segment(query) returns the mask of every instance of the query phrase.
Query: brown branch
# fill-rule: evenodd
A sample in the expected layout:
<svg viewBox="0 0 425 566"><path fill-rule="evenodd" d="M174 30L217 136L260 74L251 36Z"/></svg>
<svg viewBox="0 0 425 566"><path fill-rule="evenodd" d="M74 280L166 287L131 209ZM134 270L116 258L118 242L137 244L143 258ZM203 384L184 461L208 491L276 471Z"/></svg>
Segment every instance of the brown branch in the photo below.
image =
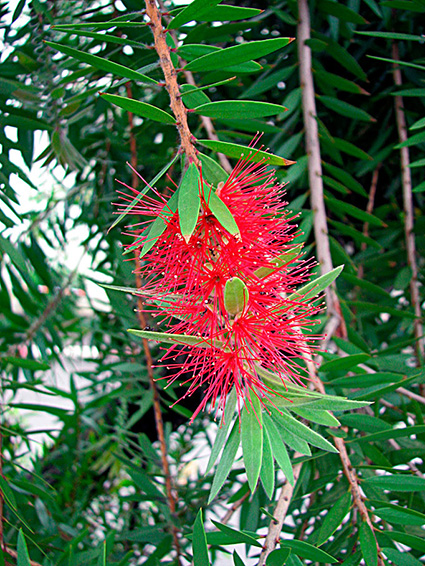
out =
<svg viewBox="0 0 425 566"><path fill-rule="evenodd" d="M170 99L170 106L177 121L177 128L180 134L181 146L181 150L186 156L189 163L193 162L199 165L199 161L197 155L197 151L193 143L193 137L190 131L187 120L187 110L183 103L177 79L177 73L171 60L170 53L170 49L166 42L166 31L161 22L161 14L156 4L156 0L145 0L147 14L151 20L150 25L154 36L155 48L159 57L161 67L164 74L165 83Z"/></svg>
<svg viewBox="0 0 425 566"><path fill-rule="evenodd" d="M212 120L206 116L200 116L201 123L207 134L208 139L218 141L219 139L215 132ZM217 152L217 156L223 169L228 173L232 172L232 167L228 159L224 154ZM197 86L193 76L192 72L183 69L183 73L186 79L187 83L193 86ZM169 31L169 32L173 39L177 46L177 35L174 29ZM162 0L158 0L158 4L163 12L167 11ZM183 68L186 63L179 55L179 62ZM165 21L167 22L171 19L168 17L164 17Z"/></svg>
<svg viewBox="0 0 425 566"><path fill-rule="evenodd" d="M233 515L239 508L243 503L251 494L252 493L248 490L240 499L236 501L223 517L220 523L227 524Z"/></svg>
<svg viewBox="0 0 425 566"><path fill-rule="evenodd" d="M374 207L376 193L379 175L379 171L381 167L381 164L378 164L373 173L372 177L371 186L370 186L368 203L366 209L366 213L372 214ZM369 223L365 222L363 226L363 232L364 236L369 237ZM364 271L364 266L361 262L358 269L358 277L363 279ZM362 242L361 246L361 250L364 251L367 246L366 242Z"/></svg>
<svg viewBox="0 0 425 566"><path fill-rule="evenodd" d="M156 429L160 445L161 457L161 462L165 479L165 483L168 505L172 518L175 514L176 508L176 499L173 492L170 471L168 461L162 414L160 403L160 398L154 377L153 368L153 362L147 339L143 338L142 341L146 362L150 386L153 392L153 406ZM132 180L131 185L133 189L137 189L138 185L137 164L137 146L133 128L133 113L127 112L130 130L130 144L132 172ZM137 301L137 316L140 328L142 329L146 328L146 319L144 313L143 297L138 296ZM136 249L135 264L135 268L136 288L142 288L143 282L140 274L141 266L140 255ZM173 524L171 527L174 545L177 555L177 560L180 565L181 562L180 558L181 554L177 527ZM127 82L126 87L128 97L132 98L131 86Z"/></svg>
<svg viewBox="0 0 425 566"><path fill-rule="evenodd" d="M406 247L408 264L412 274L410 282L411 301L416 317L414 321L414 330L416 341L416 349L418 366L424 361L424 349L423 326L421 318L421 304L419 292L418 273L416 258L415 240L414 231L414 217L412 191L412 182L410 164L409 147L400 147L401 175L403 194L403 200L405 217L404 222ZM400 143L404 142L408 139L406 122L403 105L403 98L398 95L394 97L395 101L395 109L398 134ZM394 83L398 86L402 86L402 77L400 68L398 64L393 64L393 73ZM399 61L399 52L397 43L393 40L392 47L392 59ZM425 385L422 392L425 396Z"/></svg>
<svg viewBox="0 0 425 566"><path fill-rule="evenodd" d="M291 500L300 472L303 463L300 463L295 465L293 469L294 477L294 484L292 485L287 481L283 486L273 515L274 519L270 523L268 532L257 566L264 566L269 555L280 541L280 535L282 528ZM294 457L300 456L300 454L295 453Z"/></svg>

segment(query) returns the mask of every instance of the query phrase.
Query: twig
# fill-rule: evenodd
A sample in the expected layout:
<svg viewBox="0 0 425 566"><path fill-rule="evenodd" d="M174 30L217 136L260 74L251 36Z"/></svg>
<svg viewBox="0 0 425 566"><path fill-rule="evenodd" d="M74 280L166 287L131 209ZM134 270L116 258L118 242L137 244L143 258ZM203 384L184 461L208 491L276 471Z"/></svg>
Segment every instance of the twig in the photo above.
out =
<svg viewBox="0 0 425 566"><path fill-rule="evenodd" d="M424 397L413 392L403 387L400 387L396 389L396 393L397 392L405 396L422 404L425 404L425 397Z"/></svg>
<svg viewBox="0 0 425 566"><path fill-rule="evenodd" d="M416 347L418 366L423 362L425 353L424 346L423 327L421 317L421 304L419 292L418 273L416 258L414 227L414 218L412 192L412 184L409 153L409 147L402 147L400 150L401 172L405 218L404 223L408 265L409 265L412 273L410 283L411 300L414 311L417 318L414 321L414 331L416 339ZM408 140L405 116L403 106L403 98L398 95L394 97L395 101L395 110L399 140L400 144ZM393 64L393 73L394 83L398 86L402 86L402 77L400 68L398 64ZM392 47L392 59L399 61L399 52L397 43L393 40ZM425 385L422 392L425 396Z"/></svg>
<svg viewBox="0 0 425 566"><path fill-rule="evenodd" d="M300 463L295 465L293 469L294 479L294 484L292 485L287 481L283 486L273 515L274 519L270 523L268 532L257 566L264 566L269 555L280 541L280 535L282 528L291 500L300 472L303 463ZM296 453L295 452L294 457L298 457L301 455Z"/></svg>
<svg viewBox="0 0 425 566"><path fill-rule="evenodd" d="M379 171L381 167L381 164L378 164L373 173L372 177L371 186L370 186L368 203L366 209L366 213L372 214L374 206L375 199L378 181L379 175ZM365 222L363 226L363 233L366 238L369 234L369 223ZM358 277L363 278L364 271L364 267L363 263L360 263L358 271ZM366 242L362 242L361 247L361 251L365 250L367 245Z"/></svg>
<svg viewBox="0 0 425 566"><path fill-rule="evenodd" d="M227 524L233 515L236 511L250 495L252 493L248 490L240 499L236 501L223 517L220 523Z"/></svg>
<svg viewBox="0 0 425 566"><path fill-rule="evenodd" d="M187 120L187 111L183 103L177 79L177 73L170 58L170 49L166 42L166 31L161 22L161 14L156 4L155 0L145 0L147 14L150 19L150 25L154 36L155 48L159 57L161 67L164 74L166 88L170 97L170 105L177 121L176 125L180 135L181 145L181 150L186 156L189 162L199 163L197 152L193 143L193 137L190 131Z"/></svg>
<svg viewBox="0 0 425 566"><path fill-rule="evenodd" d="M173 493L170 470L169 468L163 421L160 403L160 398L154 377L153 368L153 362L147 339L143 338L142 341L146 362L150 386L153 392L153 403L155 423L161 452L161 461L164 475L168 505L171 515L175 515L176 507L176 499ZM127 111L130 129L130 142L132 173L132 188L136 190L138 186L137 165L137 146L133 128L133 114ZM144 312L143 298L138 294L137 303L137 315L140 328L143 329L146 327L146 320ZM136 249L135 264L135 269L136 287L140 288L144 285L140 274L141 266L140 255ZM181 557L180 545L178 537L178 529L173 523L171 527L172 532L174 547L176 551L178 564L181 564L180 555ZM126 87L128 97L132 98L131 86L127 82Z"/></svg>
<svg viewBox="0 0 425 566"><path fill-rule="evenodd" d="M201 122L207 134L208 139L218 141L219 139L215 132L215 130L211 118L204 116L200 116ZM232 172L232 167L229 161L225 155L219 152L218 151L217 156L224 170L228 173ZM187 83L193 86L197 86L193 76L192 72L183 69L183 73L186 79ZM175 30L168 30L175 43L177 46L177 35ZM167 11L162 0L158 0L158 4L162 11ZM179 62L183 68L186 63L179 55ZM169 21L170 18L164 17L165 21Z"/></svg>

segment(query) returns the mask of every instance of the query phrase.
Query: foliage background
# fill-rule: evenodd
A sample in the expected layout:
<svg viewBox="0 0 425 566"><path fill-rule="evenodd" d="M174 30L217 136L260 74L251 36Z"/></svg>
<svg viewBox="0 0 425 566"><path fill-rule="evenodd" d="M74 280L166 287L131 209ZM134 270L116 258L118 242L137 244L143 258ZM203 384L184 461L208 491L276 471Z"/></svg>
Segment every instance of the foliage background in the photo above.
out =
<svg viewBox="0 0 425 566"><path fill-rule="evenodd" d="M128 113L99 97L99 91L127 96L169 110L167 91L97 69L50 48L43 41L57 42L162 79L149 27L113 28L111 40L61 31L56 25L107 21L117 17L141 22L140 1L25 1L0 3L4 49L0 67L0 168L1 334L2 394L7 403L2 416L2 471L4 560L15 563L16 549L20 550L20 564L26 564L17 529L23 530L31 559L40 564L176 564L171 525L179 532L183 562L193 553L189 536L199 508L204 508L207 532L216 530L209 520L239 509L237 528L259 537L267 531L276 502L267 498L262 486L250 497L243 468L236 463L218 498L207 507L212 474L204 475L205 459L197 459L197 447L211 444L217 426L205 414L189 427L187 421L196 404L169 406L182 393L158 380L169 462L177 499L176 513L170 513L152 410L152 395L141 343L125 331L138 326L134 297L98 288L92 281L135 287L131 263L122 260L122 243L130 241L117 227L110 231L118 179L131 185L131 170L124 164L131 161L148 181L174 156L178 142L175 127L134 116L131 129ZM334 336L320 373L327 392L374 403L368 408L340 416L342 428L321 430L328 437L343 436L370 510L381 560L389 564L417 566L424 554L424 378L410 285L412 274L405 243L405 211L394 95L400 91L408 129L408 148L413 189L414 229L422 304L425 242L424 193L424 1L310 1L312 37L308 44L312 51L317 110L332 258L334 265L346 264L336 287L348 335ZM256 73L222 69L194 74L197 85L208 85L237 75L235 80L184 98L189 109L209 100L255 100L285 105L289 110L269 119L213 119L219 140L247 145L257 130L265 132L262 141L273 153L298 162L287 168L277 168L277 177L287 184L289 207L299 213L308 253L315 254L297 48L296 42L259 60L263 68ZM338 455L316 451L304 458L284 525L283 536L297 540L287 563L329 562L328 554L347 565L378 563L376 544L351 499ZM185 44L230 45L297 34L297 3L292 1L246 2L243 6L263 9L253 20L219 24L207 22L177 30ZM58 424L46 431L49 441L35 448L34 431L28 431L19 411L24 408L55 416ZM208 534L211 562L218 564L218 547L234 549L235 535ZM190 129L197 139L207 138L199 115L189 114ZM395 44L399 51L403 85L395 86L392 65ZM43 392L36 407L25 402L25 390ZM65 368L70 383L58 386L54 377ZM178 183L181 168L177 161L168 174ZM85 362L69 371L68 357ZM164 177L156 186L166 194L168 182ZM256 545L245 548L251 557L259 553ZM50 171L49 181L40 183L44 171ZM59 397L70 404L60 409Z"/></svg>

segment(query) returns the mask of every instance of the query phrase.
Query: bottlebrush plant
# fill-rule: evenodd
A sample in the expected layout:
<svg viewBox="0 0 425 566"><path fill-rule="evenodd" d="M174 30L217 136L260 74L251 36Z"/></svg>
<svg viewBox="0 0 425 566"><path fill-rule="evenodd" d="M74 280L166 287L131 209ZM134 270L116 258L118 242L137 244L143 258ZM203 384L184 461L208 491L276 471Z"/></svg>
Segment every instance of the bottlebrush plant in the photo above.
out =
<svg viewBox="0 0 425 566"><path fill-rule="evenodd" d="M284 444L302 454L311 455L308 444L330 451L336 451L335 447L288 412L308 418L317 423L338 426L339 422L329 411L337 401L339 410L362 406L366 404L314 393L306 387L310 378L307 366L312 363L312 350L323 336L310 333L320 321L315 317L320 311L321 292L342 272L339 267L303 286L314 263L303 259L302 246L297 241L298 231L292 213L285 208L282 186L277 183L266 159L253 147L248 157L241 159L225 181L215 187L203 178L202 168L191 162L184 173L179 187L166 199L151 186L154 197L126 186L130 193L121 193L121 214L137 199L130 212L150 219L133 227L134 242L126 247L126 252L135 251L141 287L137 289L106 287L134 293L146 302L145 311L155 318L159 317L166 331L130 329L131 334L171 345L159 360L171 372L170 383L182 377L190 384L184 396L190 396L198 387L202 387L203 397L191 420L207 407L216 414L220 411L220 432L208 467L213 464L223 444L237 404L236 419L224 450L231 461L226 458L224 475L219 465L210 496L211 502L227 477L241 437L245 465L250 488L254 492L259 476L270 498L274 489L273 457L293 483L292 467ZM262 466L264 452L270 460Z"/></svg>

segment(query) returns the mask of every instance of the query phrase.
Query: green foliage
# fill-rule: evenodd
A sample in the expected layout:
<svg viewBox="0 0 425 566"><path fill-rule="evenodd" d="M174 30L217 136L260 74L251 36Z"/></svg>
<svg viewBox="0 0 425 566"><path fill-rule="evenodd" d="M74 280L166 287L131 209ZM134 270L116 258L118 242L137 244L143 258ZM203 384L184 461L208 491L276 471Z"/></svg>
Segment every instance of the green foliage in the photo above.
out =
<svg viewBox="0 0 425 566"><path fill-rule="evenodd" d="M199 415L192 425L187 424L194 410L190 397L175 405L187 389L173 382L165 389L164 369L154 368L177 504L175 514L170 512L160 448L154 429L153 397L141 338L165 339L146 302L148 328L139 330L136 314L137 287L130 262L123 261L120 242L132 241L112 228L126 217L126 226L147 220L128 217L142 197L132 193L115 217L110 202L116 201L117 179L133 187L132 172L124 163L131 161L150 184L138 188L168 195L167 171L180 189L167 205L179 211L189 237L197 204L192 173L179 158L177 133L151 33L137 3L19 1L0 3L3 51L0 67L0 275L2 392L8 404L1 421L3 464L0 486L4 505L4 543L13 553L0 552L0 562L79 565L177 564L172 532L177 531L183 556L197 564L220 564L227 545L244 544L250 558L259 556L282 485L294 484L278 548L269 555L266 565L332 563L376 565L381 556L393 564L418 566L423 555L425 429L423 411L424 373L415 353L414 314L409 286L411 275L403 233L404 219L399 148L410 152L421 303L424 299L424 155L422 2L332 2L323 0L311 4L312 55L332 259L340 268L288 292L290 298L317 296L334 280L348 334L334 337L319 369L328 397L296 385L285 387L275 375L262 371L264 382L279 393L272 408L236 407L236 394L229 395L224 418ZM185 8L169 6L172 53L176 66L193 72L195 87L179 72L178 79L196 144L205 178L216 188L228 175L217 162L217 151L234 160L245 154L258 161L268 155L280 182L285 183L290 210L301 215L298 242L306 241L306 258L314 247L296 40L297 6L292 0L259 4L245 0L242 6L220 5L218 1L197 0ZM374 530L358 515L333 440L342 436L360 481ZM239 230L225 205L212 190L210 196L214 214L232 235ZM399 143L394 113L394 95L402 96L409 135L407 142ZM392 41L399 46L403 85L397 88L392 81ZM166 227L163 218L150 225L149 244L142 251L141 260ZM229 526L210 518L223 516L232 504L241 511ZM248 147L255 131L264 131L262 151ZM218 139L208 139L201 117L210 117ZM210 447L207 466L193 449L201 443ZM187 344L190 337L167 335L172 344ZM162 347L150 342L155 367ZM238 546L232 561L241 566L243 546ZM293 464L302 464L298 481L293 475ZM136 142L137 164L132 161L131 143ZM294 257L283 252L281 268ZM54 380L64 366L66 379Z"/></svg>

